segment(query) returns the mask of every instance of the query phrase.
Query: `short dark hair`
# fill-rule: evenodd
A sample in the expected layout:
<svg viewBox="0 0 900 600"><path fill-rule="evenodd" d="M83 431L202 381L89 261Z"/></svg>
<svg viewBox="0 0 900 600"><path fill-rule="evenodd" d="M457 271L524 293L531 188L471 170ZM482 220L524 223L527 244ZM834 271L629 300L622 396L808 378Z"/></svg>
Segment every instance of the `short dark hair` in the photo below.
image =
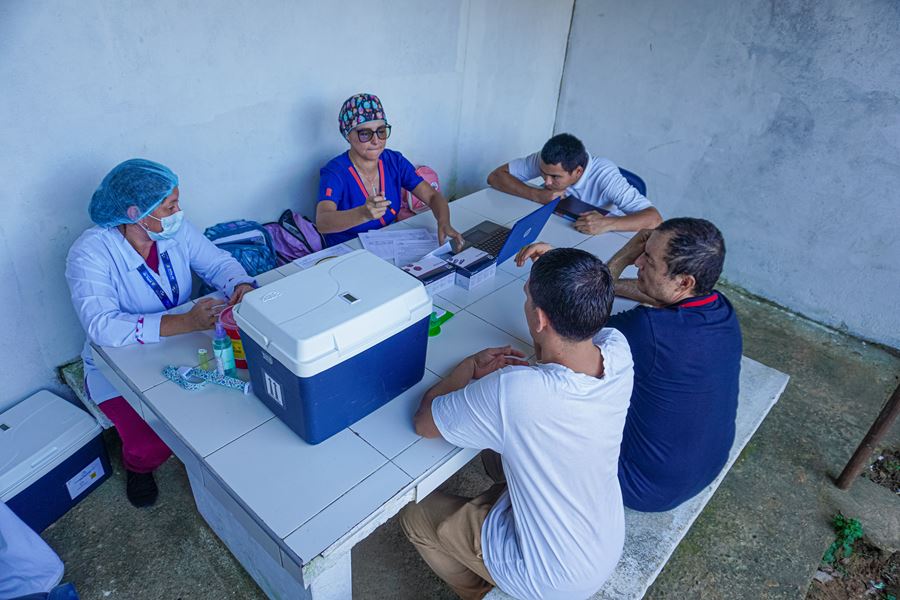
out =
<svg viewBox="0 0 900 600"><path fill-rule="evenodd" d="M565 171L570 173L578 167L586 168L588 161L588 155L584 145L579 139L569 133L563 133L551 137L542 148L540 155L541 160L546 164L551 165L560 164Z"/></svg>
<svg viewBox="0 0 900 600"><path fill-rule="evenodd" d="M568 340L579 342L593 337L606 323L609 317L614 297L614 288L612 276L604 262L586 251L575 248L556 248L541 256L532 267L528 284L532 302L546 313L553 328L559 335Z"/></svg>
<svg viewBox="0 0 900 600"><path fill-rule="evenodd" d="M698 295L707 294L714 288L722 271L726 252L723 236L717 227L705 219L683 217L666 220L655 231L671 233L665 259L669 276L682 275L692 275L695 280L694 293Z"/></svg>

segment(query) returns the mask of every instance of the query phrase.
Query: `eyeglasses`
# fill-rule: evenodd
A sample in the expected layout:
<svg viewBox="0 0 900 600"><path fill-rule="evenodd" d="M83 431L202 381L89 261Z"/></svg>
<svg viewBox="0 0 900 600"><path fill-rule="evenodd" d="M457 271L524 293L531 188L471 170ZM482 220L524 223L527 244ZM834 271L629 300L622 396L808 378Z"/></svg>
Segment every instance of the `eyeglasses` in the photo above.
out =
<svg viewBox="0 0 900 600"><path fill-rule="evenodd" d="M391 130L391 125L383 125L376 130L365 128L359 128L355 129L358 140L363 143L369 142L375 134L381 140L385 140L390 136Z"/></svg>

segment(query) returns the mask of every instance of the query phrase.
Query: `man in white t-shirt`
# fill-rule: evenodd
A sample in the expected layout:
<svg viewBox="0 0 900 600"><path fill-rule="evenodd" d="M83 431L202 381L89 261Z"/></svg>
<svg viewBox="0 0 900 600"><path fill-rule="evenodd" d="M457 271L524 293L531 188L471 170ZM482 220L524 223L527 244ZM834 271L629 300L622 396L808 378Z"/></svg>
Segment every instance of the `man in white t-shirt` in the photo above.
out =
<svg viewBox="0 0 900 600"><path fill-rule="evenodd" d="M401 526L429 566L464 599L483 597L494 585L517 598L574 600L592 595L612 572L620 556L624 538L623 504L617 476L618 455L633 382L633 366L629 347L623 335L614 329L602 329L610 313L614 294L611 274L601 260L582 250L563 248L548 252L535 262L525 286L525 314L538 360L533 367L524 362L522 353L509 347L487 349L463 360L452 373L427 392L415 417L416 432L425 437L441 437L458 446L491 450L500 454L505 480L473 500L436 491L418 504L408 505L401 514Z"/></svg>
<svg viewBox="0 0 900 600"><path fill-rule="evenodd" d="M596 235L611 231L635 231L654 228L662 222L660 214L644 196L626 180L612 161L590 155L580 140L571 134L563 133L551 137L540 151L512 161L495 169L488 177L488 184L501 191L544 204L558 197L573 197L586 203L609 211L608 216L594 210L583 212L573 226L584 234ZM537 188L524 183L537 177L543 178L543 187Z"/></svg>

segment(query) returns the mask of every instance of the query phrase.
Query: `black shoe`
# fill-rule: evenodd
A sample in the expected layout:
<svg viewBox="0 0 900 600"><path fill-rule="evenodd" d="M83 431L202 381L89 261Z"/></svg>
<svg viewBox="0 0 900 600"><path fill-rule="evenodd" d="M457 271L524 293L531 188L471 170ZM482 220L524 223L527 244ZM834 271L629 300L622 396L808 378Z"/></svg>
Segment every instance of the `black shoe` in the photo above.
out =
<svg viewBox="0 0 900 600"><path fill-rule="evenodd" d="M138 473L126 470L126 490L127 496L132 505L139 508L150 506L156 501L158 494L158 489L152 472L148 473Z"/></svg>

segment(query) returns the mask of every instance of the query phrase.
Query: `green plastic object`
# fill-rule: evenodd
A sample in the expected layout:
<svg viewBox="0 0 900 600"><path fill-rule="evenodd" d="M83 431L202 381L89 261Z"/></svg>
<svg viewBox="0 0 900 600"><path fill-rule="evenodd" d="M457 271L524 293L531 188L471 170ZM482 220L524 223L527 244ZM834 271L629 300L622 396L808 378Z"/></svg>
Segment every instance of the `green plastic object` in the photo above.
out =
<svg viewBox="0 0 900 600"><path fill-rule="evenodd" d="M440 334L441 330L441 325L454 316L454 313L448 311L444 311L439 317L436 312L432 312L430 316L428 333L429 337L434 337Z"/></svg>

